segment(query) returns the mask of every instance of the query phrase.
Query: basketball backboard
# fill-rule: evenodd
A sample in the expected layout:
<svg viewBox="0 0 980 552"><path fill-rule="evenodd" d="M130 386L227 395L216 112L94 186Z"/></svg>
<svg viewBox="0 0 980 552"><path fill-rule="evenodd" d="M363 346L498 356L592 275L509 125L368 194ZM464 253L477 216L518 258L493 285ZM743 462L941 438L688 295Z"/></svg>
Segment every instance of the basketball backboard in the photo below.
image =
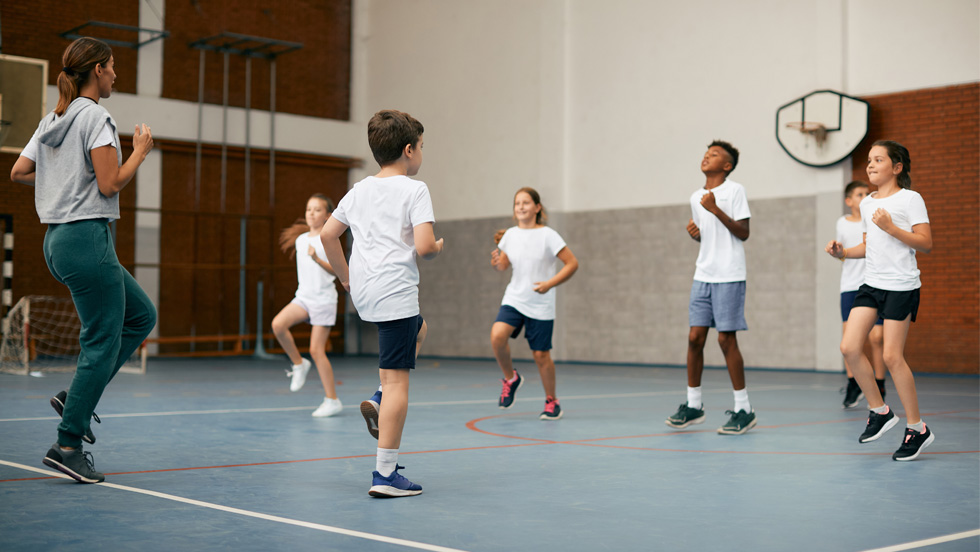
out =
<svg viewBox="0 0 980 552"><path fill-rule="evenodd" d="M0 54L0 119L6 123L2 125L3 141L0 145L0 152L11 153L19 153L31 138L46 110L46 101L48 64L47 60Z"/></svg>
<svg viewBox="0 0 980 552"><path fill-rule="evenodd" d="M776 116L776 138L782 148L795 160L806 165L816 167L826 167L837 163L848 157L864 139L868 131L870 107L866 101L830 90L819 90L796 99L778 108Z"/></svg>

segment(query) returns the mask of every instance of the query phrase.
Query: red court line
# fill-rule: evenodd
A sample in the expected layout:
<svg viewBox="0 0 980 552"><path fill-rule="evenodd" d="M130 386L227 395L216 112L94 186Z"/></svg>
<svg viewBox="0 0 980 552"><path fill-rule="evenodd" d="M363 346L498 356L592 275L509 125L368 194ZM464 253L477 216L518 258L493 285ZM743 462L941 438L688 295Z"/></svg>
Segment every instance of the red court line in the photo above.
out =
<svg viewBox="0 0 980 552"><path fill-rule="evenodd" d="M246 467L326 461L363 458L376 458L375 454L360 455L292 460L223 465L174 468L151 470L106 473L105 476L158 473L227 468ZM410 455L479 450L533 446L537 444L549 444L547 443L529 443L523 444L493 445L447 449L401 452L400 455ZM44 477L1 479L0 483L11 482L56 479L62 479L53 475L52 477Z"/></svg>
<svg viewBox="0 0 980 552"><path fill-rule="evenodd" d="M419 451L401 452L400 455L409 455L468 451L559 444L646 451L692 453L767 455L853 456L867 456L891 454L887 452L805 452L783 451L729 451L640 447L598 444L594 441L616 440L674 436L698 433L708 433L716 431L711 429L687 431L678 431L637 435L602 437L560 441L508 435L492 432L478 428L475 424L490 419L533 415L533 412L523 413L514 412L483 417L469 421L464 425L470 430L487 435L516 440L531 441L527 443L506 445L495 445ZM124 475L186 471L211 469L260 466L364 458L373 458L373 454L334 457L223 465L106 473L106 475ZM757 426L756 429L771 429L861 421L864 417L835 420L829 420L762 426ZM922 452L923 455L980 454L980 450L974 451L952 451ZM31 478L1 479L0 483L54 479L59 477L35 477ZM952 411L929 413L928 416L940 416L970 412L980 412L980 410L957 410Z"/></svg>

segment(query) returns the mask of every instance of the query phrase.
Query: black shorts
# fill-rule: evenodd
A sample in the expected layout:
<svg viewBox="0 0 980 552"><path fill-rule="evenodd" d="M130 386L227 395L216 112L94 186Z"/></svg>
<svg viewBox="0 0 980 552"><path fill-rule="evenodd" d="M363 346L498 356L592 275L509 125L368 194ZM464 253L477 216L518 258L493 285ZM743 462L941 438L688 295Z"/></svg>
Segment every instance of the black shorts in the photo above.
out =
<svg viewBox="0 0 980 552"><path fill-rule="evenodd" d="M841 314L843 322L847 322L851 310L853 306L853 302L859 291L855 290L856 291L841 292ZM876 325L883 325L883 319L879 316L876 322Z"/></svg>
<svg viewBox="0 0 980 552"><path fill-rule="evenodd" d="M378 329L379 343L379 369L415 369L416 347L418 335L421 330L424 321L420 314L403 319L375 323Z"/></svg>
<svg viewBox="0 0 980 552"><path fill-rule="evenodd" d="M859 307L875 308L881 318L895 320L904 320L911 315L911 321L915 323L920 297L919 289L907 291L893 291L878 289L863 283L853 301L852 308Z"/></svg>

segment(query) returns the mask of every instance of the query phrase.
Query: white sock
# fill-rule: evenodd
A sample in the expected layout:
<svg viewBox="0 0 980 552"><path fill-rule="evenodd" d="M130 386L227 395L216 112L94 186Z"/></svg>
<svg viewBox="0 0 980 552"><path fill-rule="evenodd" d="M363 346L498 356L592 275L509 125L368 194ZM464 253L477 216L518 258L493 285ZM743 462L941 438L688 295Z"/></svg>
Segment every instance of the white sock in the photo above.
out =
<svg viewBox="0 0 980 552"><path fill-rule="evenodd" d="M378 448L377 452L376 469L382 476L387 477L395 470L397 465L398 449L388 449Z"/></svg>
<svg viewBox="0 0 980 552"><path fill-rule="evenodd" d="M747 389L743 388L742 390L733 390L735 404L734 409L736 413L743 410L747 413L751 412L751 408L748 396Z"/></svg>
<svg viewBox="0 0 980 552"><path fill-rule="evenodd" d="M871 411L876 413L877 414L882 415L886 414L889 410L888 406L886 405L881 406L883 407L873 408L872 407Z"/></svg>
<svg viewBox="0 0 980 552"><path fill-rule="evenodd" d="M702 391L700 386L696 387L687 387L687 405L689 408L700 409L702 408Z"/></svg>
<svg viewBox="0 0 980 552"><path fill-rule="evenodd" d="M513 383L516 382L519 376L515 369L514 371L514 375L511 379L505 380L509 383Z"/></svg>
<svg viewBox="0 0 980 552"><path fill-rule="evenodd" d="M925 426L924 422L920 420L921 421L915 424L907 424L907 427L912 429L920 433L920 434L925 432Z"/></svg>
<svg viewBox="0 0 980 552"><path fill-rule="evenodd" d="M379 384L378 391L381 392L382 390L382 386L383 385Z"/></svg>

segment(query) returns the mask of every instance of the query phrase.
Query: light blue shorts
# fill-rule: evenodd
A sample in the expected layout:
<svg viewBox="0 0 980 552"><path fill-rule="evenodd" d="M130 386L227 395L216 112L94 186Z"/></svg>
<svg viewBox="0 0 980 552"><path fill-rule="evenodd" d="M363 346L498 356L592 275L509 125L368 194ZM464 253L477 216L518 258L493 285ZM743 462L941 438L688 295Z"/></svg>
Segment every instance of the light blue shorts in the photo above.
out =
<svg viewBox="0 0 980 552"><path fill-rule="evenodd" d="M694 327L714 327L720 332L731 332L748 330L744 315L744 309L746 286L745 281L724 283L707 283L695 280L692 285L689 306L689 326Z"/></svg>

